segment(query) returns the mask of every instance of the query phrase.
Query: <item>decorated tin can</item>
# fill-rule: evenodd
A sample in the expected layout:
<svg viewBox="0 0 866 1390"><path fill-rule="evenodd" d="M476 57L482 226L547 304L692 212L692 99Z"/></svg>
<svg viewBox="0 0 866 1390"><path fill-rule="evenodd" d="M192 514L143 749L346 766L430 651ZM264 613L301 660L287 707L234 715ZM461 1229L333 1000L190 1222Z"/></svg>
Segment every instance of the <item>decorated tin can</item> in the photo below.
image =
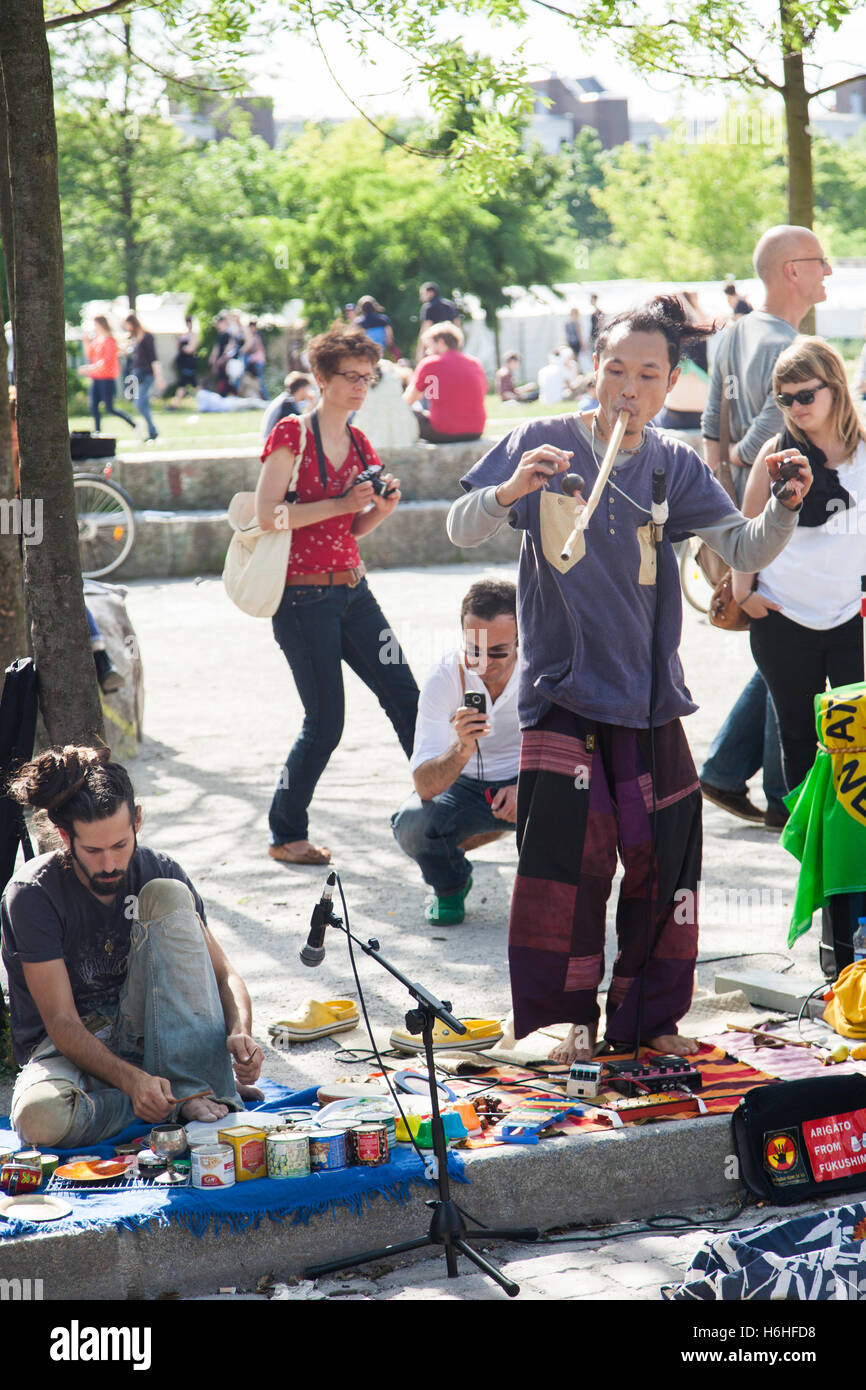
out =
<svg viewBox="0 0 866 1390"><path fill-rule="evenodd" d="M388 1109L372 1109L363 1113L362 1124L384 1124L387 1131L389 1150L389 1154L397 1142L396 1135L396 1116Z"/></svg>
<svg viewBox="0 0 866 1390"><path fill-rule="evenodd" d="M235 1182L234 1153L232 1147L224 1142L207 1145L202 1145L193 1149L190 1156L193 1188L219 1188L232 1186Z"/></svg>
<svg viewBox="0 0 866 1390"><path fill-rule="evenodd" d="M233 1151L236 1181L240 1181L267 1177L267 1167L265 1146L266 1130L250 1126L241 1126L218 1131L218 1142L230 1145Z"/></svg>
<svg viewBox="0 0 866 1390"><path fill-rule="evenodd" d="M37 1191L42 1181L41 1161L37 1162L30 1159L26 1161L17 1161L13 1159L3 1163L0 1169L0 1187L10 1195Z"/></svg>
<svg viewBox="0 0 866 1390"><path fill-rule="evenodd" d="M284 1128L270 1131L266 1139L267 1177L275 1179L284 1179L309 1176L310 1171L310 1157L309 1134L300 1132L295 1128Z"/></svg>
<svg viewBox="0 0 866 1390"><path fill-rule="evenodd" d="M347 1137L345 1129L312 1129L309 1134L310 1168L313 1172L341 1169L347 1166Z"/></svg>
<svg viewBox="0 0 866 1390"><path fill-rule="evenodd" d="M389 1157L387 1129L384 1123L360 1125L350 1131L349 1136L355 1164L364 1166L376 1166L386 1163Z"/></svg>

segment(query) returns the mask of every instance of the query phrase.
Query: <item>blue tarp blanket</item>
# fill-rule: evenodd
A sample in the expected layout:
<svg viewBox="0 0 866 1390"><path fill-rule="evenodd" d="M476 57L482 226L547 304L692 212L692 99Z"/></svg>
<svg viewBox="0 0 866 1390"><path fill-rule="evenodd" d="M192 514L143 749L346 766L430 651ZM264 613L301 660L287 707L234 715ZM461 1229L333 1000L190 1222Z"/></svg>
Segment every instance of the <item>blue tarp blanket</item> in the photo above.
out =
<svg viewBox="0 0 866 1390"><path fill-rule="evenodd" d="M866 1204L860 1203L792 1218L751 1230L747 1229L721 1235L706 1243L696 1254L681 1284L664 1286L661 1293L668 1300L712 1301L785 1300L789 1301L860 1300L866 1298Z"/></svg>
<svg viewBox="0 0 866 1390"><path fill-rule="evenodd" d="M48 1224L0 1218L0 1239L39 1232L60 1233L111 1226L140 1227L152 1221L159 1224L178 1223L197 1236L226 1227L234 1234L256 1227L265 1219L305 1224L312 1215L330 1211L335 1222L341 1211L362 1215L365 1205L377 1195L400 1204L412 1198L411 1185L421 1183L430 1186L420 1159L409 1145L399 1145L387 1164L377 1167L354 1167L287 1180L258 1179L245 1181L223 1190L212 1189L143 1187L90 1191L84 1188L58 1193L74 1207L70 1215ZM253 1109L264 1112L316 1104L316 1087L294 1093L274 1082L258 1081L266 1100ZM111 1157L114 1145L147 1133L152 1126L135 1123L106 1143L87 1146L87 1151ZM0 1119L0 1156L22 1146L5 1116ZM449 1176L465 1182L463 1157L451 1150L448 1157ZM74 1152L57 1150L62 1161Z"/></svg>

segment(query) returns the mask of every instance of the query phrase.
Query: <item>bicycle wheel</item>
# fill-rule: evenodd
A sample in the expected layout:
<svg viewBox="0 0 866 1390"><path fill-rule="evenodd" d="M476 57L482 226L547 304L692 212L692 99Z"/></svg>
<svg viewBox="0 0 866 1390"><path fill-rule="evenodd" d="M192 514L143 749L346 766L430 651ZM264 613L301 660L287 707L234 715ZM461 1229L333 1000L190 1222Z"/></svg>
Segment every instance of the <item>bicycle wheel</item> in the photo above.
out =
<svg viewBox="0 0 866 1390"><path fill-rule="evenodd" d="M682 552L680 562L680 574L682 591L688 603L698 612L705 614L709 611L709 601L712 590L706 577L695 559L690 543L686 542Z"/></svg>
<svg viewBox="0 0 866 1390"><path fill-rule="evenodd" d="M86 578L100 578L115 571L130 553L135 538L135 524L132 500L126 492L116 484L96 475L76 474L74 478L75 499L82 575Z"/></svg>

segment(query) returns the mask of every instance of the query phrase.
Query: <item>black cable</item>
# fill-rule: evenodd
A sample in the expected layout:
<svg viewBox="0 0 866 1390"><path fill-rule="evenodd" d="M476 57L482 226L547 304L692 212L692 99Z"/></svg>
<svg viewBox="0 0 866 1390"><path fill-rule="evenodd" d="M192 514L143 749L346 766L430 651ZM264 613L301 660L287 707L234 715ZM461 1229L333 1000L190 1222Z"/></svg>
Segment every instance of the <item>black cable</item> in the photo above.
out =
<svg viewBox="0 0 866 1390"><path fill-rule="evenodd" d="M353 951L353 946L347 905L339 873L334 871L343 910L351 966L357 989L364 1019L370 1039L371 1047L389 1091L404 1124L411 1143L424 1168L424 1176L429 1181L433 1181L428 1166L428 1159L419 1146L388 1075L376 1044L371 1025Z"/></svg>
<svg viewBox="0 0 866 1390"><path fill-rule="evenodd" d="M656 866L657 798L656 775L655 736L654 720L657 689L657 663L659 624L661 604L662 542L661 536L655 543L656 569L655 599L651 640L650 661L651 665L650 682L649 725L650 772L652 793L652 808L650 818L650 856L647 888L646 911L646 940L645 955L639 978L634 1053L634 1059L638 1060L642 1037L645 975L651 955L653 943L653 884Z"/></svg>
<svg viewBox="0 0 866 1390"><path fill-rule="evenodd" d="M729 955L706 958L698 958L695 965L699 966L728 960L745 959L762 956L776 956L788 961L781 973L787 973L797 963L785 953L770 950L768 951L760 951L733 953Z"/></svg>

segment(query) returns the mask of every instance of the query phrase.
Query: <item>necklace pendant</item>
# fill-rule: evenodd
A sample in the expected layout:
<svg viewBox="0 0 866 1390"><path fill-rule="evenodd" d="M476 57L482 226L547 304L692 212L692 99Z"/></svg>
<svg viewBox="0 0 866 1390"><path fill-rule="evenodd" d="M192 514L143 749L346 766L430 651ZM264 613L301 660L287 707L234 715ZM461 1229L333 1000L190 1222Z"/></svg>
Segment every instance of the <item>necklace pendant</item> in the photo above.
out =
<svg viewBox="0 0 866 1390"><path fill-rule="evenodd" d="M104 952L109 956L113 955L115 949L113 940L107 939L104 944Z"/></svg>

